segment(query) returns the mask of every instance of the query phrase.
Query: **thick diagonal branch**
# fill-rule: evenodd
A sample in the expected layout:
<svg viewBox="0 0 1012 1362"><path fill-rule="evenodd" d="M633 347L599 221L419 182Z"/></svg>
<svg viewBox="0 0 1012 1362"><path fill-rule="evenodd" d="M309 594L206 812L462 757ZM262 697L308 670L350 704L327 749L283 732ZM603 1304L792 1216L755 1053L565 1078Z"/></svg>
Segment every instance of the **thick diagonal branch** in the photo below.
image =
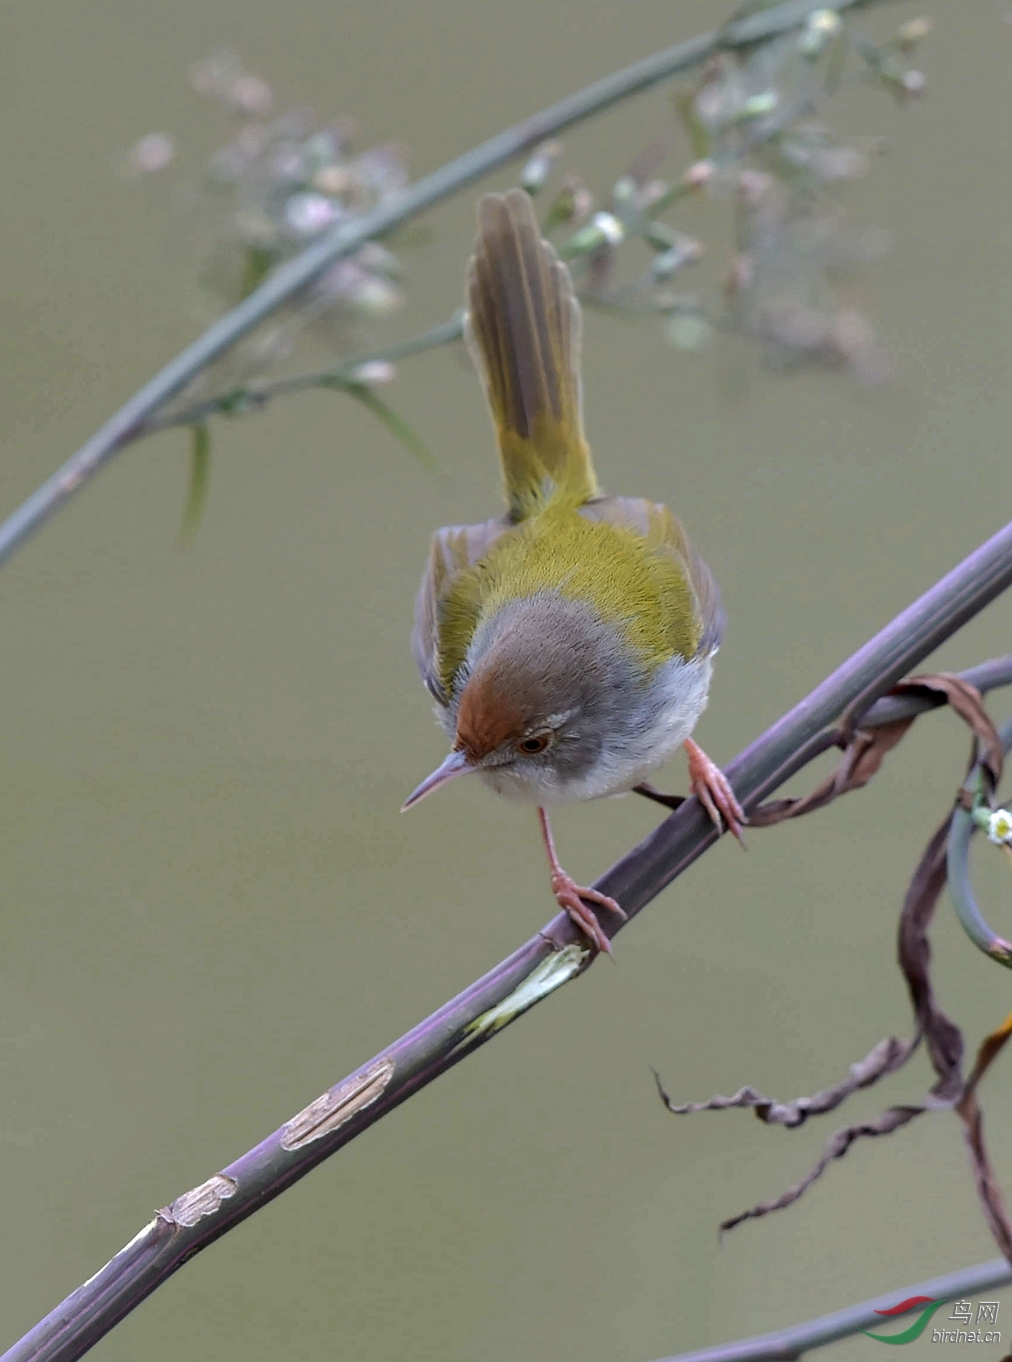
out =
<svg viewBox="0 0 1012 1362"><path fill-rule="evenodd" d="M586 966L587 954L566 914L562 915L493 970L346 1079L332 1087L256 1147L160 1212L123 1250L2 1357L1 1362L71 1362L86 1351L189 1258L241 1222L422 1087L470 1053ZM1012 522L911 605L729 765L728 772L746 809L756 804L838 738L841 716L869 727L877 720L872 706L886 690L1012 582ZM716 841L716 833L695 799L690 799L594 885L622 902L631 918ZM971 680L981 689L1012 679L1012 659L975 670ZM882 699L883 721L895 720L897 704L934 708L931 698L908 695ZM613 935L624 925L606 920L601 925Z"/></svg>

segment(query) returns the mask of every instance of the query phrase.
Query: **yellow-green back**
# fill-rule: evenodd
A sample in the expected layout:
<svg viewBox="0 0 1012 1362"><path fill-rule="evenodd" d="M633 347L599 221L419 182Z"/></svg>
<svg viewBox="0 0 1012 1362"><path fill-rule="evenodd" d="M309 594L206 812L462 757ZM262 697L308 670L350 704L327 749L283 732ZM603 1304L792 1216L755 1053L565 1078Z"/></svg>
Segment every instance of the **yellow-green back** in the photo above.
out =
<svg viewBox="0 0 1012 1362"><path fill-rule="evenodd" d="M445 591L439 612L438 668L443 687L450 693L477 626L509 602L549 590L585 603L602 619L618 628L647 674L677 655L689 660L697 652L701 630L694 594L684 566L665 540L668 526L674 523L670 515L658 513L645 536L626 524L588 518L580 512L580 501L558 493L534 516L505 532L478 562L456 575Z"/></svg>

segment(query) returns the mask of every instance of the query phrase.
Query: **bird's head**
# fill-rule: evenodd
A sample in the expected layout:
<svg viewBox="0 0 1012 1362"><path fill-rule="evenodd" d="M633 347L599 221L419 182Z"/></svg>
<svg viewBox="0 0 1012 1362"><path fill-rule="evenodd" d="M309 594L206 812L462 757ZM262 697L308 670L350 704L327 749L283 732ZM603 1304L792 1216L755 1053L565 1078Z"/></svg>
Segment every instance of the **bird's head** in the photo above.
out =
<svg viewBox="0 0 1012 1362"><path fill-rule="evenodd" d="M405 809L456 777L477 771L495 791L541 802L564 797L591 772L606 750L609 738L625 727L623 720L643 674L618 631L604 624L585 604L551 592L509 603L477 630L450 707L454 730L453 751L407 799Z"/></svg>

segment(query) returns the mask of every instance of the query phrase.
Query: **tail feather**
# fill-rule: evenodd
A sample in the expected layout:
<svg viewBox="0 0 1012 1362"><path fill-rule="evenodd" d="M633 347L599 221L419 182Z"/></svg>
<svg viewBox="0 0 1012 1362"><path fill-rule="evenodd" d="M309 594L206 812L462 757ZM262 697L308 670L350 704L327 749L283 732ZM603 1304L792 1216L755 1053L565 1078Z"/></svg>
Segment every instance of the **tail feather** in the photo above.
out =
<svg viewBox="0 0 1012 1362"><path fill-rule="evenodd" d="M518 189L503 195L488 194L478 205L479 235L467 278L468 313L465 330L469 348L483 379L499 445L506 494L513 521L529 518L555 493L583 502L597 495L599 491L582 425L580 367L581 316L569 272L541 233L528 194Z"/></svg>

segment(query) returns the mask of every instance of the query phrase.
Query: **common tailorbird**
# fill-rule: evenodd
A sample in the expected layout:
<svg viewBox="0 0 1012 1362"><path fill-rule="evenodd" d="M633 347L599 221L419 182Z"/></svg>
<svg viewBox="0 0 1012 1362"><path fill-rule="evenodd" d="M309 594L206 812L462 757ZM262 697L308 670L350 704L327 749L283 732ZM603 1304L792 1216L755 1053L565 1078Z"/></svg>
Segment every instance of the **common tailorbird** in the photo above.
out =
<svg viewBox="0 0 1012 1362"><path fill-rule="evenodd" d="M465 339L483 381L498 443L508 509L506 515L478 524L437 530L417 598L412 650L453 751L406 800L405 810L453 778L475 772L494 792L537 804L555 898L597 949L611 951L610 942L590 903L624 917L615 899L576 884L558 862L547 811L554 802L586 800L636 789L665 801L645 780L681 744L687 752L691 788L719 828L723 820L737 837L746 818L724 774L689 737L704 708L725 620L715 582L668 507L646 499L602 495L582 428L580 365L581 315L569 272L540 231L529 196L515 190L480 199L478 241L468 269Z"/></svg>

